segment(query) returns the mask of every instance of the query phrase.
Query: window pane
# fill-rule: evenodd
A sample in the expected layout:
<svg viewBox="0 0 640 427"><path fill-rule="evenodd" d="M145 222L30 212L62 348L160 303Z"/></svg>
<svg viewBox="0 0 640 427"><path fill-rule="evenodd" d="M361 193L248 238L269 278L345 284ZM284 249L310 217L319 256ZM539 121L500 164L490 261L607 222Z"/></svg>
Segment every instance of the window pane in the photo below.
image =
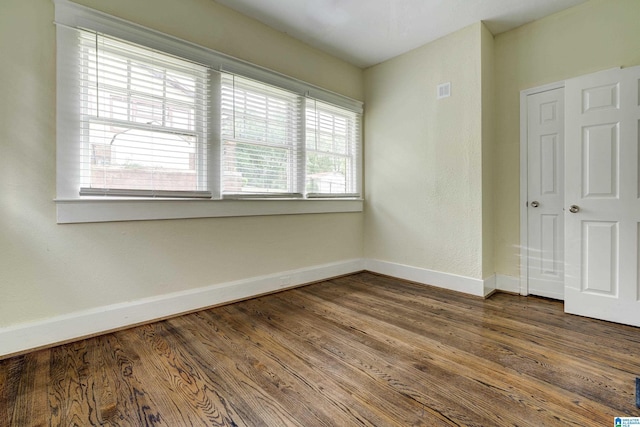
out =
<svg viewBox="0 0 640 427"><path fill-rule="evenodd" d="M222 121L221 125L223 140L223 194L297 193L301 191L296 188L297 182L296 174L302 173L298 164L301 158L299 143L302 136L300 129L301 123L302 98L297 95L237 76L223 75L222 82Z"/></svg>
<svg viewBox="0 0 640 427"><path fill-rule="evenodd" d="M197 191L196 160L197 156L195 136L178 135L154 131L135 129L92 123L89 132L90 161L88 170L89 188L117 189L191 191Z"/></svg>
<svg viewBox="0 0 640 427"><path fill-rule="evenodd" d="M308 193L338 194L351 193L349 172L351 169L350 161L348 158L329 155L323 153L307 152L307 164L306 189Z"/></svg>
<svg viewBox="0 0 640 427"><path fill-rule="evenodd" d="M85 77L81 81L83 121L82 187L97 189L173 191L206 191L206 146L208 77L206 68L152 50L98 35L85 35L86 40L82 45L82 69Z"/></svg>
<svg viewBox="0 0 640 427"><path fill-rule="evenodd" d="M352 194L357 192L357 160L359 145L359 115L343 109L313 100L307 100L306 115L306 142L307 152L306 175L306 193L331 194Z"/></svg>
<svg viewBox="0 0 640 427"><path fill-rule="evenodd" d="M290 185L290 171L291 151L286 148L263 146L240 142L226 141L224 145L224 160L223 183L226 192L231 193L286 193L291 192Z"/></svg>

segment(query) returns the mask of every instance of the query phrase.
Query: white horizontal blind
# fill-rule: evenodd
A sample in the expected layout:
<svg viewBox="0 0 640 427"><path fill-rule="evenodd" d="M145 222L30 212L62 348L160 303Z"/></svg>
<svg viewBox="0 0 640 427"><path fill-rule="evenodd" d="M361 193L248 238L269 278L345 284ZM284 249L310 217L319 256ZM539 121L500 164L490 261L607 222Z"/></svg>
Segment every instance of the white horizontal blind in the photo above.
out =
<svg viewBox="0 0 640 427"><path fill-rule="evenodd" d="M54 0L57 28L57 96L57 197L61 200L76 199L81 195L156 197L317 197L360 196L361 164L360 142L362 103L214 51L65 0Z"/></svg>
<svg viewBox="0 0 640 427"><path fill-rule="evenodd" d="M209 86L208 69L200 65L153 50L92 32L77 30L79 46L78 60L81 119L80 191L82 195L194 197L211 197L207 184L207 130L209 102Z"/></svg>
<svg viewBox="0 0 640 427"><path fill-rule="evenodd" d="M221 81L222 196L301 196L300 179L303 174L303 148L301 144L303 136L303 108L304 98L296 94L258 82L229 74L222 74Z"/></svg>
<svg viewBox="0 0 640 427"><path fill-rule="evenodd" d="M359 196L358 182L359 166L359 158L361 139L361 119L358 113L312 99L307 99L306 104L306 191L309 197L350 197Z"/></svg>

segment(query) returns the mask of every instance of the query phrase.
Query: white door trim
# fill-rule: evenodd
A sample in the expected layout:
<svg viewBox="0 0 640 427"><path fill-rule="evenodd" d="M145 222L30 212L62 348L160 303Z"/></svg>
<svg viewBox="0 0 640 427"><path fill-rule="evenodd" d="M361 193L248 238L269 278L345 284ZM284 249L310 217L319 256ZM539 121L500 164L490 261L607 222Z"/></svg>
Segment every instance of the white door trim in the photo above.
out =
<svg viewBox="0 0 640 427"><path fill-rule="evenodd" d="M548 91L564 88L566 82L560 81L520 91L520 288L520 295L528 295L529 291L527 274L528 268L528 211L527 207L528 189L528 109L527 96Z"/></svg>

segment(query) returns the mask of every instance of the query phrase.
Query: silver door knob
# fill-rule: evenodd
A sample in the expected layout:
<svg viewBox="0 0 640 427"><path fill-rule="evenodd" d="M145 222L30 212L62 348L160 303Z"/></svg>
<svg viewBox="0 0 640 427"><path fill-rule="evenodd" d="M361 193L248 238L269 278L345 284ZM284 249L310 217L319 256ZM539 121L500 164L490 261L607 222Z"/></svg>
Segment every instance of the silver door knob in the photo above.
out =
<svg viewBox="0 0 640 427"><path fill-rule="evenodd" d="M532 201L530 205L532 206L530 207L537 208L539 206L539 202L537 201Z"/></svg>
<svg viewBox="0 0 640 427"><path fill-rule="evenodd" d="M579 206L575 205L571 205L569 209L569 210L571 213L575 213L579 212L580 209Z"/></svg>

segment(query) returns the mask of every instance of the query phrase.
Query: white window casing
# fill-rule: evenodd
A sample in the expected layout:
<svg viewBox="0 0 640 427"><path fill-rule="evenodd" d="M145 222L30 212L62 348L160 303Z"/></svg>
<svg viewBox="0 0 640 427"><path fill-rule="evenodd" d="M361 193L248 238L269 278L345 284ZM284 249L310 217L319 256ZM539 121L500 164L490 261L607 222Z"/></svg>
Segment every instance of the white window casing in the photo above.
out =
<svg viewBox="0 0 640 427"><path fill-rule="evenodd" d="M57 205L59 223L336 212L357 212L362 210L361 187L361 125L362 103L283 75L65 0L54 0L57 26Z"/></svg>
<svg viewBox="0 0 640 427"><path fill-rule="evenodd" d="M212 197L207 174L209 146L208 134L209 94L208 69L197 64L94 33L76 30L79 42L81 114L80 195L94 196L183 197Z"/></svg>

